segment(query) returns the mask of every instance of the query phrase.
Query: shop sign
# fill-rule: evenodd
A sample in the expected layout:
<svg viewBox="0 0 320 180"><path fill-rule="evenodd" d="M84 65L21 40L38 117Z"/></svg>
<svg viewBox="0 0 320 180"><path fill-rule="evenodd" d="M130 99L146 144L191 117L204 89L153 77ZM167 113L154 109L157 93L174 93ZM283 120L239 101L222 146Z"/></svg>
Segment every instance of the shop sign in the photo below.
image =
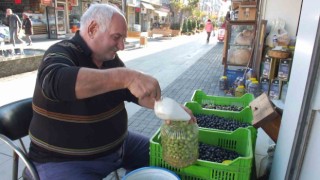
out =
<svg viewBox="0 0 320 180"><path fill-rule="evenodd" d="M50 5L51 7L52 1L53 0L41 0L41 4L46 5Z"/></svg>
<svg viewBox="0 0 320 180"><path fill-rule="evenodd" d="M57 5L56 10L64 10L64 6L58 6Z"/></svg>
<svg viewBox="0 0 320 180"><path fill-rule="evenodd" d="M71 6L78 6L78 0L68 0Z"/></svg>

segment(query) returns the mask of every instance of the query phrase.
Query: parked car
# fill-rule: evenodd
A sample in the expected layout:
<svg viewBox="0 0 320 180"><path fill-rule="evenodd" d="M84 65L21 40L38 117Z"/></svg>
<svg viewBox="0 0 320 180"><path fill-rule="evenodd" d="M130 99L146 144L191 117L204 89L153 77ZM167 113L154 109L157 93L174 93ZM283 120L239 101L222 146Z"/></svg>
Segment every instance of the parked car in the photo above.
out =
<svg viewBox="0 0 320 180"><path fill-rule="evenodd" d="M0 42L9 42L10 40L10 38L9 27L2 25L0 25Z"/></svg>

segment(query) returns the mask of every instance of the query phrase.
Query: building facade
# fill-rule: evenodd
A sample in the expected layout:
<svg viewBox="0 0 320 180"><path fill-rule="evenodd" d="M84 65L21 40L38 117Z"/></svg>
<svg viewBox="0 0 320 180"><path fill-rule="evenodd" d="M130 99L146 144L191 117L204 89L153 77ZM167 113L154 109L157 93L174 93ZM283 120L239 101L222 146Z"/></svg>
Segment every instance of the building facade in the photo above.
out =
<svg viewBox="0 0 320 180"><path fill-rule="evenodd" d="M146 32L150 30L154 27L159 28L169 25L170 15L169 1L165 0L164 3L160 0L2 0L0 3L0 24L3 24L5 19L6 9L11 8L22 20L22 13L27 13L34 24L34 35L47 37L53 39L64 38L67 33L74 32L80 27L80 17L92 3L110 3L119 7L124 13L127 19L128 25L128 31L135 33L139 36L141 32Z"/></svg>

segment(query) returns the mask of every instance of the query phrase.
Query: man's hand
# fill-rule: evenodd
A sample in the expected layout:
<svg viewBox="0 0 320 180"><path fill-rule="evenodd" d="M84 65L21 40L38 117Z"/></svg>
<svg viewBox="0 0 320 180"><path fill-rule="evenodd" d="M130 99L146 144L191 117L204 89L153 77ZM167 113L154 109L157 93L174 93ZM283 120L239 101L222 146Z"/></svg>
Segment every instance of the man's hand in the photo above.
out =
<svg viewBox="0 0 320 180"><path fill-rule="evenodd" d="M197 121L196 117L195 117L190 109L182 105L180 105L190 116L191 118L188 123L190 124L197 123ZM165 120L166 125L167 124L170 124L172 122L169 120Z"/></svg>
<svg viewBox="0 0 320 180"><path fill-rule="evenodd" d="M133 79L129 84L127 87L133 95L137 97L142 104L139 104L149 108L153 108L153 105L155 100L159 100L161 96L161 90L159 84L159 83L156 79L149 75L138 72Z"/></svg>

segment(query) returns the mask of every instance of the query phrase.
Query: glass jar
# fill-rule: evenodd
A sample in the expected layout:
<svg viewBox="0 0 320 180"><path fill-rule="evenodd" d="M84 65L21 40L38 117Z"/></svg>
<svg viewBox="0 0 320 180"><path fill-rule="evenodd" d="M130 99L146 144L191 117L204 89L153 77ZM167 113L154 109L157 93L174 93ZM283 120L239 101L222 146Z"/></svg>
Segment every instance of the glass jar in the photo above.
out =
<svg viewBox="0 0 320 180"><path fill-rule="evenodd" d="M238 85L238 86L235 91L235 97L240 97L244 95L245 93L245 89L243 85Z"/></svg>
<svg viewBox="0 0 320 180"><path fill-rule="evenodd" d="M260 88L259 82L257 80L253 80L249 85L248 90L248 92L253 94L255 98L259 96L260 96L261 93Z"/></svg>
<svg viewBox="0 0 320 180"><path fill-rule="evenodd" d="M256 81L258 79L254 78L249 78L245 83L245 87L247 92L249 92L249 85L252 81Z"/></svg>
<svg viewBox="0 0 320 180"><path fill-rule="evenodd" d="M222 90L227 90L228 88L227 76L221 76L221 78L219 80L219 89Z"/></svg>
<svg viewBox="0 0 320 180"><path fill-rule="evenodd" d="M180 168L188 166L194 163L198 158L199 153L198 152L198 125L195 123L189 124L188 121L172 121L168 124L164 123L161 127L161 135L162 153L164 161L173 167Z"/></svg>

